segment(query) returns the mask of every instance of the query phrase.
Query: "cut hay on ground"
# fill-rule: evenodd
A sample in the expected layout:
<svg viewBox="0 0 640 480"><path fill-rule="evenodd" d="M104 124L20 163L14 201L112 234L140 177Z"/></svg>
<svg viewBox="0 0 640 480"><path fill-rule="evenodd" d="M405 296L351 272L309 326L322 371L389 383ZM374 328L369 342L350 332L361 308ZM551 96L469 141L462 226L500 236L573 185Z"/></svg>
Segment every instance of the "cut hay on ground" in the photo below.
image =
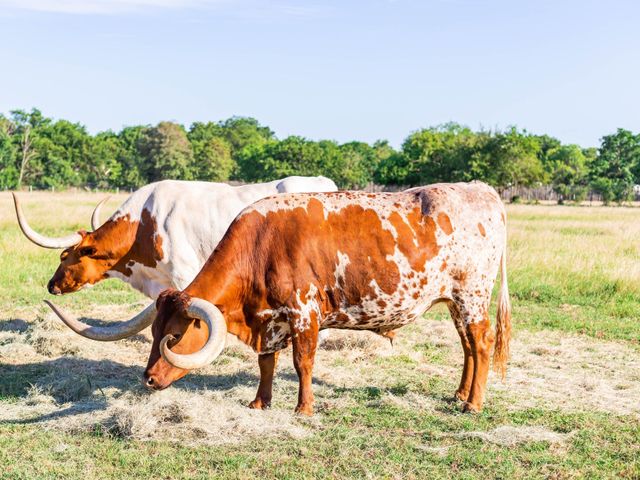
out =
<svg viewBox="0 0 640 480"><path fill-rule="evenodd" d="M460 375L462 356L457 335L450 321L424 320L400 331L393 348L388 340L367 332L334 332L317 356L314 380L318 413L311 420L293 415L297 394L297 378L288 352L281 356L275 383L273 408L267 411L252 411L245 406L254 396L258 381L256 355L231 336L224 354L213 364L184 378L163 392L148 393L140 382L150 346L149 331L125 341L104 344L84 339L71 332L45 309L23 313L23 318L36 318L31 321L7 320L0 323L0 363L5 376L2 395L12 400L2 402L0 421L40 425L44 428L68 432L89 432L97 429L114 436L144 440L149 439L211 444L234 443L265 436L299 438L323 427L324 412L349 406L353 399L341 392L362 390L371 394L370 405L391 405L402 408L419 408L432 412L451 399L413 387L422 380L440 380L453 393ZM489 380L488 403L502 401L506 408L520 409L531 406L543 406L561 410L590 410L640 415L640 352L624 344L594 340L586 337L549 332L521 333L513 342L510 368L505 384L492 374ZM556 441L534 430L479 432L476 437L499 443L502 438ZM132 307L112 306L93 309L93 314L111 319L125 317L131 313Z"/></svg>

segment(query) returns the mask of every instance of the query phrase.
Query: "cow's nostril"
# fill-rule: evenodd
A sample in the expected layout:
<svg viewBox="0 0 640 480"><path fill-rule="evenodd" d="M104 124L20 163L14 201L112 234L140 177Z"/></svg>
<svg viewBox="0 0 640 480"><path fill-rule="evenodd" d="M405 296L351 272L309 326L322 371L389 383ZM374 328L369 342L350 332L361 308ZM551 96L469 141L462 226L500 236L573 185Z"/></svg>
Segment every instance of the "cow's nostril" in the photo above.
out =
<svg viewBox="0 0 640 480"><path fill-rule="evenodd" d="M52 279L48 284L48 289L49 293L55 295L60 295L61 293L61 291L54 283Z"/></svg>
<svg viewBox="0 0 640 480"><path fill-rule="evenodd" d="M150 376L145 378L145 386L152 388L155 386L155 382L153 378L153 377Z"/></svg>

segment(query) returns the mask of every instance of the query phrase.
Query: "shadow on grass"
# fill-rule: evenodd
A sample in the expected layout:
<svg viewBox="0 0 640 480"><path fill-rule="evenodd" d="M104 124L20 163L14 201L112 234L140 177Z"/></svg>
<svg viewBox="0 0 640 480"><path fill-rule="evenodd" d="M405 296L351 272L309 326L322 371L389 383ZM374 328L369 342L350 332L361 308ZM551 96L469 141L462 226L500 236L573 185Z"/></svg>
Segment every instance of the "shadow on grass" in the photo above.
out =
<svg viewBox="0 0 640 480"><path fill-rule="evenodd" d="M30 323L23 319L15 318L6 319L0 320L0 331L9 332L22 333L28 330L30 326Z"/></svg>
<svg viewBox="0 0 640 480"><path fill-rule="evenodd" d="M131 393L142 396L150 394L141 383L144 368L139 365L129 365L109 360L95 360L73 357L63 357L52 360L34 363L16 365L0 362L0 400L12 402L29 400L30 396L42 394L52 398L58 404L71 404L65 408L26 419L0 419L0 423L11 424L29 424L92 412L105 410L109 407L110 399L119 397L126 393ZM225 392L241 386L258 387L259 379L256 374L245 371L239 371L234 373L217 375L192 373L174 383L170 388L194 392L209 390ZM298 382L297 376L289 372L279 372L276 380ZM320 380L314 380L315 385L328 385ZM104 391L109 391L109 398ZM38 403L36 398L34 405Z"/></svg>
<svg viewBox="0 0 640 480"><path fill-rule="evenodd" d="M63 357L49 361L17 365L0 362L0 400L11 401L25 400L35 392L41 392L53 398L57 404L72 403L69 407L48 414L26 419L12 419L0 421L0 423L32 423L104 409L108 407L109 400L104 391L109 390L110 396L117 397L129 392L143 396L148 393L141 383L144 367L136 365L127 365L113 361L103 360L98 361L71 357ZM244 371L231 374L215 375L193 374L173 384L171 388L192 391L202 391L207 390L228 391L238 386L253 385L257 388L258 376Z"/></svg>

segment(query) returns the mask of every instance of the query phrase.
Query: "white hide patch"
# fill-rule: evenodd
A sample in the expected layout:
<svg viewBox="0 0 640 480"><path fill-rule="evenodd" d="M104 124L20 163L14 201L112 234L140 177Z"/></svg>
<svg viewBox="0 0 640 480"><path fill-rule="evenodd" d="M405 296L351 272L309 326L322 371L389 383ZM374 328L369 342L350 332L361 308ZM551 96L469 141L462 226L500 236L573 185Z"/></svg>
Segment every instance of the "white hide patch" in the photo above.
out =
<svg viewBox="0 0 640 480"><path fill-rule="evenodd" d="M338 261L334 274L336 285L341 285L345 280L346 271L346 267L350 264L350 260L347 254L343 253L339 251L337 253Z"/></svg>
<svg viewBox="0 0 640 480"><path fill-rule="evenodd" d="M267 328L265 342L264 346L261 353L270 353L285 348L288 344L288 340L291 334L291 327L293 327L294 333L301 333L311 328L312 316L313 312L317 322L321 317L321 313L319 305L316 298L318 293L316 285L310 284L307 293L303 296L300 289L296 290L295 302L291 307L287 306L283 306L276 309L268 309L258 312L256 316L263 319L270 318ZM291 326L289 322L293 323Z"/></svg>

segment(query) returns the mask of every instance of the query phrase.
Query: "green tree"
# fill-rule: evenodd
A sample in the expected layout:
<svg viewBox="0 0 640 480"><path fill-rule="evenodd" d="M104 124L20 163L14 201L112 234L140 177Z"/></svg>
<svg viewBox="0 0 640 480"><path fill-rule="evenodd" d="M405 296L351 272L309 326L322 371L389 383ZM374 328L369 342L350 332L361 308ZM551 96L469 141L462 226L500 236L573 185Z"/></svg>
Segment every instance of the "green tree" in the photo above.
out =
<svg viewBox="0 0 640 480"><path fill-rule="evenodd" d="M14 124L7 118L0 114L0 190L5 188L12 189L18 186L19 171L16 164L17 150L12 138L12 134L15 128Z"/></svg>
<svg viewBox="0 0 640 480"><path fill-rule="evenodd" d="M379 159L376 151L368 143L355 141L343 144L339 147L340 151L340 155L338 159L339 165L335 165L341 170L340 180L343 185L348 188L362 188L374 180L374 173L378 170Z"/></svg>
<svg viewBox="0 0 640 480"><path fill-rule="evenodd" d="M376 170L373 174L373 181L382 185L407 185L408 165L407 159L399 152L392 148L386 140L380 141L375 142L373 147L376 158Z"/></svg>
<svg viewBox="0 0 640 480"><path fill-rule="evenodd" d="M315 175L320 169L319 161L320 151L318 145L301 137L291 136L279 142L273 141L260 145L251 145L245 148L241 154L239 163L242 177L249 181L268 181L291 175Z"/></svg>
<svg viewBox="0 0 640 480"><path fill-rule="evenodd" d="M146 129L140 138L138 146L140 154L145 158L146 176L149 181L156 181L166 179L176 179L191 180L193 176L193 151L183 127L171 122L161 122L155 127Z"/></svg>
<svg viewBox="0 0 640 480"><path fill-rule="evenodd" d="M34 177L39 168L33 165L32 161L36 154L35 143L34 138L36 138L40 129L50 123L49 119L44 118L41 112L34 108L30 113L23 110L14 110L10 112L11 116L11 121L14 126L13 133L14 143L18 150L18 160L17 165L18 171L17 188L21 188L25 177Z"/></svg>
<svg viewBox="0 0 640 480"><path fill-rule="evenodd" d="M89 185L99 188L107 188L115 186L119 186L119 180L122 174L122 166L121 159L124 153L124 147L118 135L110 131L98 133L90 143L90 149L88 161L86 167L86 178Z"/></svg>
<svg viewBox="0 0 640 480"><path fill-rule="evenodd" d="M235 158L245 148L251 146L261 146L275 139L273 131L269 128L261 125L257 120L249 117L232 117L218 124L222 131L222 135L231 147L232 154Z"/></svg>
<svg viewBox="0 0 640 480"><path fill-rule="evenodd" d="M536 135L535 137L539 145L538 156L546 172L550 175L553 168L549 156L551 152L562 146L560 140L545 134L546 135Z"/></svg>
<svg viewBox="0 0 640 480"><path fill-rule="evenodd" d="M121 165L120 174L116 181L117 186L131 189L140 187L150 181L146 175L148 169L145 163L145 159L141 153L139 148L143 143L143 136L149 127L137 126L123 128L118 134L118 138L120 146L120 151L117 162Z"/></svg>
<svg viewBox="0 0 640 480"><path fill-rule="evenodd" d="M86 181L84 174L84 168L87 162L90 138L83 126L63 120L53 121L42 116L40 112L35 109L30 113L19 111L11 112L16 126L14 135L18 152L18 158L17 165L19 169L18 188L23 182L41 188L85 185Z"/></svg>
<svg viewBox="0 0 640 480"><path fill-rule="evenodd" d="M202 180L219 182L228 180L235 169L236 164L231 155L231 149L229 145L223 138L217 137L213 137L207 140L192 142L196 166L195 170L197 179Z"/></svg>
<svg viewBox="0 0 640 480"><path fill-rule="evenodd" d="M220 123L212 122L194 122L191 126L187 135L189 140L192 144L198 142L205 142L214 138L225 138L225 132L224 128Z"/></svg>
<svg viewBox="0 0 640 480"><path fill-rule="evenodd" d="M598 155L591 164L591 182L592 188L601 194L605 203L614 200L620 203L630 199L633 191L633 186L638 177L634 174L640 161L640 137L625 129L618 129L616 133L602 137Z"/></svg>
<svg viewBox="0 0 640 480"><path fill-rule="evenodd" d="M546 159L554 191L558 194L560 204L567 200L581 201L586 197L588 185L588 171L586 162L586 158L582 150L576 145L568 145L552 148L547 152Z"/></svg>
<svg viewBox="0 0 640 480"><path fill-rule="evenodd" d="M384 185L399 185L397 186L411 185L414 178L412 175L411 166L407 157L401 153L397 152L382 159L381 159L374 177L376 183Z"/></svg>
<svg viewBox="0 0 640 480"><path fill-rule="evenodd" d="M484 135L478 149L474 151L469 169L473 177L487 182L497 187L520 186L531 186L539 182L543 183L547 180L540 157L540 145L537 138L524 132L519 131L513 127L504 132L499 132L492 135Z"/></svg>
<svg viewBox="0 0 640 480"><path fill-rule="evenodd" d="M278 142L273 140L261 146L257 145L246 147L239 159L239 170L241 177L248 181L267 181L291 175L324 175L332 179L341 187L351 187L363 182L363 171L353 157L348 159L343 154L340 148L335 142L326 140L315 142L300 137L292 136Z"/></svg>
<svg viewBox="0 0 640 480"><path fill-rule="evenodd" d="M408 174L407 179L410 184L422 184L449 181L453 182L467 180L469 171L469 165L475 146L475 134L468 128L455 123L449 123L433 128L423 129L412 134L403 142L402 150L408 164Z"/></svg>

